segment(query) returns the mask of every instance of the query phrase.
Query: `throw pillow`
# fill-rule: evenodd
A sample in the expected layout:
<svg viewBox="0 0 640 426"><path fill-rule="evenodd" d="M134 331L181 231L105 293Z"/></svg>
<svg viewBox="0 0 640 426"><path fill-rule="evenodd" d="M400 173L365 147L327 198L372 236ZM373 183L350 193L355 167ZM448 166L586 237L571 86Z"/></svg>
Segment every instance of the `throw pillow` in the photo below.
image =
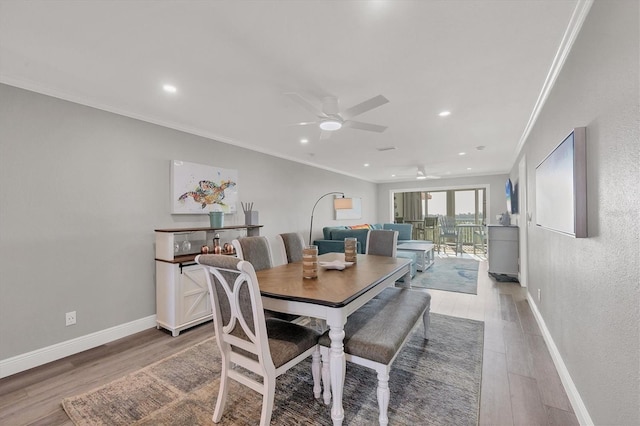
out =
<svg viewBox="0 0 640 426"><path fill-rule="evenodd" d="M355 225L348 227L351 229L369 229L371 228L369 224L361 224L359 225Z"/></svg>

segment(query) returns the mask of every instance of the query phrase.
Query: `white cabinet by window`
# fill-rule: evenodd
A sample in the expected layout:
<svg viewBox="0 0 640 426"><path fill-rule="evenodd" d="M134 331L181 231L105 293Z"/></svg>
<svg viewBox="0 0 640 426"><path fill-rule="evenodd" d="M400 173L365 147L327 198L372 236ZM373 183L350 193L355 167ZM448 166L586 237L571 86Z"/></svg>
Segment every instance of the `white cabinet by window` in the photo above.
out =
<svg viewBox="0 0 640 426"><path fill-rule="evenodd" d="M517 277L519 270L519 253L518 232L519 230L517 226L488 225L488 240L487 238L488 250L487 254L488 260L488 273L511 275Z"/></svg>
<svg viewBox="0 0 640 426"><path fill-rule="evenodd" d="M247 236L259 235L259 229L263 225L248 225L246 226L234 226L214 229L210 228L155 229L156 241L155 245L156 253L156 320L158 328L164 328L172 332L172 336L177 336L181 331L212 319L212 312L205 272L202 267L193 261L199 253L202 246L211 244L214 235L218 233L222 235L229 234L227 239L236 238L238 233L228 232L235 231L246 232Z"/></svg>

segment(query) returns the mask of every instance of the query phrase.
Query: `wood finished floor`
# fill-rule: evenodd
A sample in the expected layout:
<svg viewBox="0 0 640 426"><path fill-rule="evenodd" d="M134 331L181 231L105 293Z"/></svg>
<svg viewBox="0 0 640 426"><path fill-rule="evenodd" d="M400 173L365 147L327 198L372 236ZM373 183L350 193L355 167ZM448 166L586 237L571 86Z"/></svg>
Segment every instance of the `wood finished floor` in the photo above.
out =
<svg viewBox="0 0 640 426"><path fill-rule="evenodd" d="M486 261L480 261L478 294L474 295L432 290L432 312L485 321L484 350L479 425L579 425L526 298L526 291L516 283L499 283L488 277ZM0 425L9 426L36 425L72 425L59 403L62 398L82 393L120 377L187 347L212 335L211 323L207 323L182 333L174 338L164 331L152 329L0 380Z"/></svg>

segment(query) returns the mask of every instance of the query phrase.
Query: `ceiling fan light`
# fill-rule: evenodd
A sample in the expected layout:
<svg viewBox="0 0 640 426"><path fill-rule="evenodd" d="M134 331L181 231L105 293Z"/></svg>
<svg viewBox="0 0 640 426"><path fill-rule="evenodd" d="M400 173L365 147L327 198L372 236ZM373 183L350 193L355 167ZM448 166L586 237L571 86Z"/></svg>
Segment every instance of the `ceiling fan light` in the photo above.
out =
<svg viewBox="0 0 640 426"><path fill-rule="evenodd" d="M327 131L333 131L338 130L342 127L342 123L340 121L333 119L328 119L320 122L319 126L322 130Z"/></svg>

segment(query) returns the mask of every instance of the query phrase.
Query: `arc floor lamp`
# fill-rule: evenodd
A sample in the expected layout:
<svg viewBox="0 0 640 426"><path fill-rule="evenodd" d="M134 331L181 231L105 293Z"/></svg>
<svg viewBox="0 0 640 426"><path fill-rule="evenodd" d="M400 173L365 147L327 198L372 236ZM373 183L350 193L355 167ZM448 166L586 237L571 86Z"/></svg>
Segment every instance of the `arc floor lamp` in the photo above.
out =
<svg viewBox="0 0 640 426"><path fill-rule="evenodd" d="M336 197L334 200L334 209L337 210L351 209L353 205L352 204L352 198L345 198L345 194L342 192L328 192L320 197L315 203L312 210L310 223L309 244L312 244L312 233L314 212L317 205L319 201L325 197L333 194L342 196L340 198Z"/></svg>

